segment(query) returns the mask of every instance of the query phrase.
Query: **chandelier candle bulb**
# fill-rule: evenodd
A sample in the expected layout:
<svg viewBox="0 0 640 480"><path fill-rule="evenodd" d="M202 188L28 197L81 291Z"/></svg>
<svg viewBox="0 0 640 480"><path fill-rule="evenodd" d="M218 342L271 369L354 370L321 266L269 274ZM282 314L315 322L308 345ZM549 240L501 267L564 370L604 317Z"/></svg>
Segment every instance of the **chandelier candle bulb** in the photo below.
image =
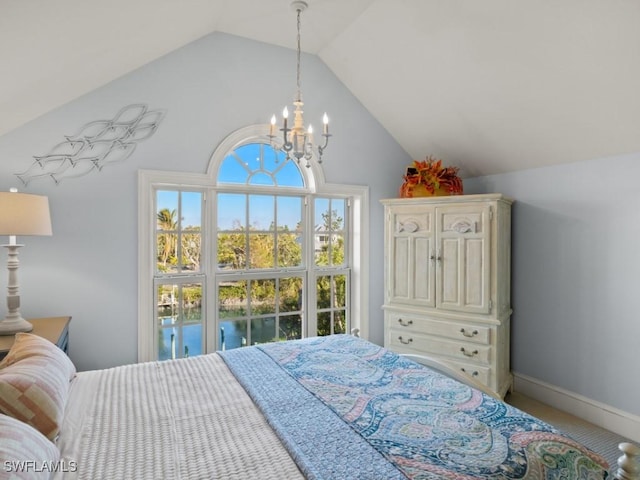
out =
<svg viewBox="0 0 640 480"><path fill-rule="evenodd" d="M274 136L274 132L276 121L276 117L274 113L271 118L270 125L269 136L272 137Z"/></svg>
<svg viewBox="0 0 640 480"><path fill-rule="evenodd" d="M326 111L323 116L323 134L326 135L328 134L328 127L329 121Z"/></svg>

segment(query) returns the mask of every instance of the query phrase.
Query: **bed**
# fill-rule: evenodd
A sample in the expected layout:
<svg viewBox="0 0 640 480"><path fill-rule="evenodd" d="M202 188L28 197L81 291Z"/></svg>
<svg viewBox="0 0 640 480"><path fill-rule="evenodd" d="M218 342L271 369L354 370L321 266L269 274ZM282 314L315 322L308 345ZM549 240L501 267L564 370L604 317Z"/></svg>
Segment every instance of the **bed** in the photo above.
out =
<svg viewBox="0 0 640 480"><path fill-rule="evenodd" d="M144 363L77 373L68 358L33 335L19 333L14 346L0 366L0 478L102 479L384 479L604 479L637 480L636 447L628 444L618 466L610 472L603 458L544 423L474 387L352 335L337 335L259 345L172 361ZM41 394L55 400L39 409L34 406ZM25 393L27 384L39 386L38 394ZM7 393L11 388L23 391L19 398ZM20 375L39 377L19 382ZM37 418L46 412L47 421Z"/></svg>

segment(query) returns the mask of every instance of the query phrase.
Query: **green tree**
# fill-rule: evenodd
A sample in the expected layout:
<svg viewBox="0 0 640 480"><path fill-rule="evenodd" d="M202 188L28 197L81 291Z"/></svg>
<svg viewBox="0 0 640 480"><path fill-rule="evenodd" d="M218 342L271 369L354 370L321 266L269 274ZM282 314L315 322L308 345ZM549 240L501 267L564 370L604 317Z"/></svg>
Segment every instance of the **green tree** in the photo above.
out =
<svg viewBox="0 0 640 480"><path fill-rule="evenodd" d="M183 268L195 271L200 271L201 245L201 231L200 227L190 227L185 228L182 234L181 245L181 255Z"/></svg>
<svg viewBox="0 0 640 480"><path fill-rule="evenodd" d="M168 263L177 263L177 236L175 232L177 227L176 214L176 210L171 210L164 208L157 213L157 229L163 233L158 236L158 269L166 272Z"/></svg>
<svg viewBox="0 0 640 480"><path fill-rule="evenodd" d="M319 249L316 252L316 264L320 266L342 265L344 261L344 237L342 233L343 225L343 218L339 216L336 210L323 212L322 217L323 223L316 228L322 233L318 234L322 239Z"/></svg>
<svg viewBox="0 0 640 480"><path fill-rule="evenodd" d="M342 275L324 275L317 278L316 288L317 294L317 308L326 310L318 313L317 324L318 328L317 335L327 335L331 333L331 326L333 322L333 333L344 333L346 329L345 310L346 288L346 277ZM344 224L343 218L339 216L336 210L328 210L322 213L322 224L316 227L322 240L316 248L315 259L317 266L340 266L344 264L345 257L344 238L343 232Z"/></svg>
<svg viewBox="0 0 640 480"><path fill-rule="evenodd" d="M218 233L217 258L219 267L224 270L269 269L302 265L301 227L291 232L287 226L279 228L273 223L268 230L258 230L252 226L246 227L236 219L232 229ZM252 315L267 315L275 313L279 316L280 332L276 336L282 338L299 338L301 334L302 286L303 278L298 276L277 279L271 278L267 278L248 281L223 282L218 292L221 317L240 317L248 313L246 309L250 302ZM331 323L335 324L332 331L341 333L346 330L345 317L346 275L323 275L317 279L318 299L318 308L326 310L318 314L318 334L323 335L331 333ZM344 222L335 209L323 213L320 231L327 239L316 252L316 265L342 266L344 262ZM278 293L278 305L274 304Z"/></svg>

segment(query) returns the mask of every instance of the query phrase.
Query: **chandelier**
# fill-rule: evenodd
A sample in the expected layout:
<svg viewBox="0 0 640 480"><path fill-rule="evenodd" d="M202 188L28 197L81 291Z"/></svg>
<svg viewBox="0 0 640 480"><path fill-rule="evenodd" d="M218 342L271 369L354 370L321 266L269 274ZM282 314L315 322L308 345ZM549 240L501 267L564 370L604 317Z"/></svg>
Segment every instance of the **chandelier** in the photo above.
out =
<svg viewBox="0 0 640 480"><path fill-rule="evenodd" d="M322 163L322 156L330 138L328 116L324 112L323 119L323 128L321 136L325 138L322 145L314 145L314 136L312 126L305 128L303 116L303 104L300 83L300 67L301 47L300 22L301 14L308 6L307 2L300 0L294 0L291 4L291 8L297 12L297 67L296 74L297 92L294 99L293 126L290 127L288 122L289 112L285 105L282 115L283 119L282 128L278 129L282 132L282 139L276 140L275 130L276 126L276 115L271 116L269 135L272 147L277 150L284 150L288 160L294 158L299 164L304 157L306 161L306 168L311 166L310 161L313 157L316 149L318 163Z"/></svg>

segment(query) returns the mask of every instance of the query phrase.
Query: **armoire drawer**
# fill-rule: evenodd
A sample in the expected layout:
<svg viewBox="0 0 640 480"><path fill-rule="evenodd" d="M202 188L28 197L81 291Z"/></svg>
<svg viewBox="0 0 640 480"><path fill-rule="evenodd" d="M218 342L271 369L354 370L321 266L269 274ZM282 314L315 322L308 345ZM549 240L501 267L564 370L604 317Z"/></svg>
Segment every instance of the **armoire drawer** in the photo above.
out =
<svg viewBox="0 0 640 480"><path fill-rule="evenodd" d="M456 322L435 320L419 316L407 315L397 312L388 312L388 328L444 337L452 339L481 344L490 345L491 341L491 328L486 326L481 326Z"/></svg>
<svg viewBox="0 0 640 480"><path fill-rule="evenodd" d="M453 361L446 361L450 366L466 373L477 380L486 385L490 385L491 368L478 365L467 364L459 362Z"/></svg>
<svg viewBox="0 0 640 480"><path fill-rule="evenodd" d="M488 365L490 364L492 356L492 347L461 341L449 340L422 334L412 331L395 328L390 328L388 332L388 342L387 347L398 352L406 351L408 353L422 352L439 356L445 356L453 360L458 360L474 364L478 363Z"/></svg>

